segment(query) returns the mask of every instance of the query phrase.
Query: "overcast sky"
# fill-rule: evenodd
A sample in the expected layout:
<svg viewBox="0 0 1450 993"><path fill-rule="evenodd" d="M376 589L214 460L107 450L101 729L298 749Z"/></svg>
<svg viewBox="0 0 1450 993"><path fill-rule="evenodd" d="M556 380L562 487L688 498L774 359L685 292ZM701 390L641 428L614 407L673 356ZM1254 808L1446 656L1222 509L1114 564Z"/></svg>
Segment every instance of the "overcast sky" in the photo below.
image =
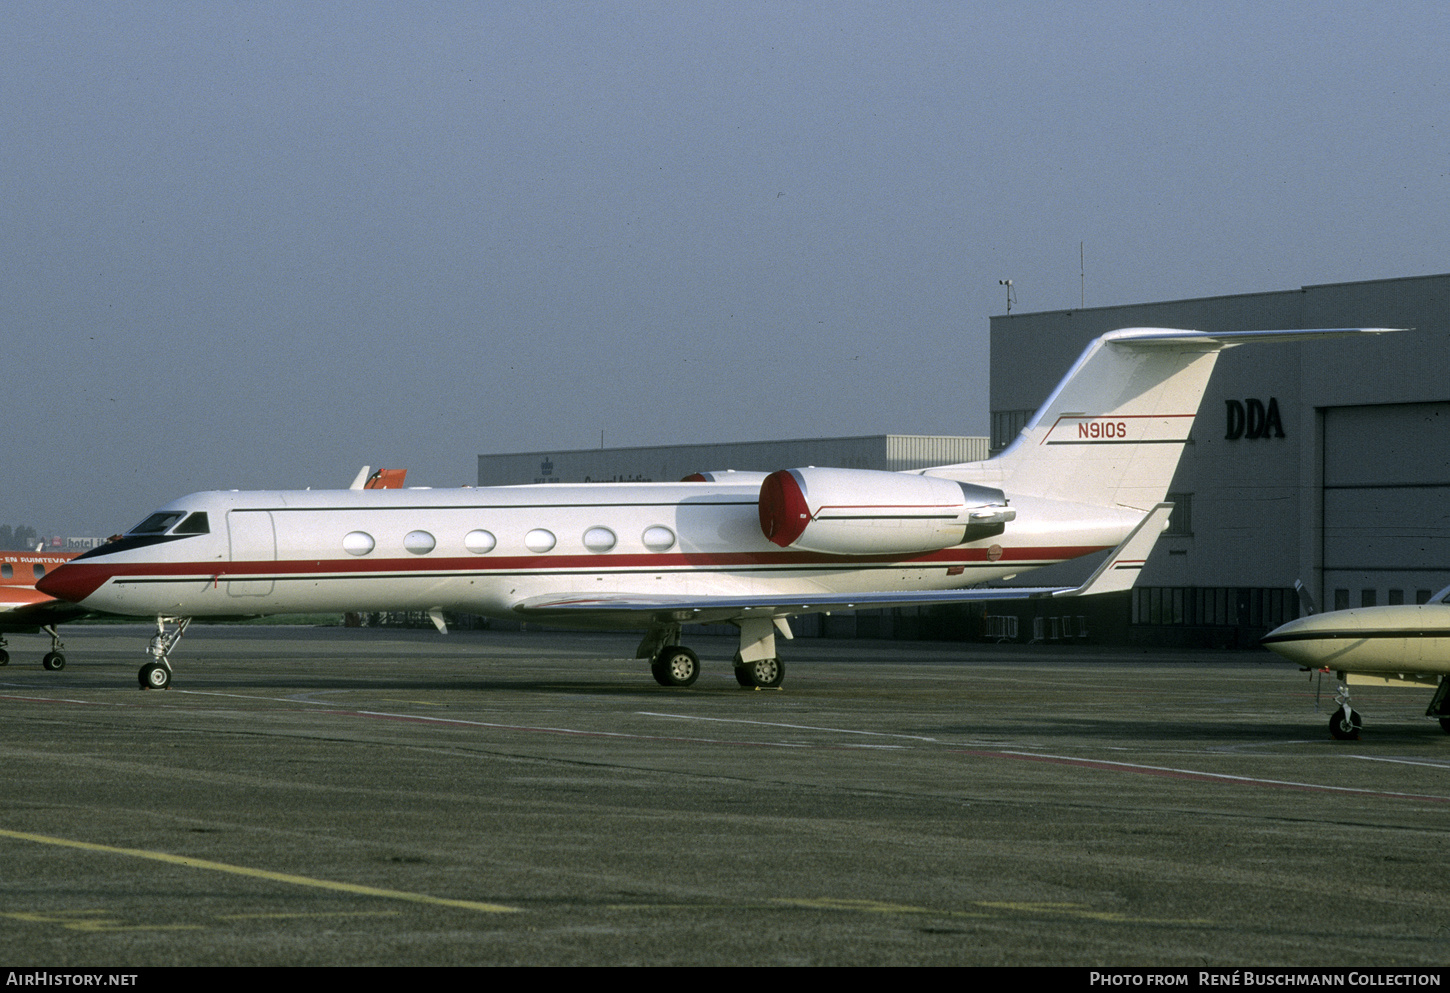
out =
<svg viewBox="0 0 1450 993"><path fill-rule="evenodd" d="M64 535L105 535L132 525L157 505L198 489L346 486L362 463L408 468L415 485L471 484L477 453L618 446L892 433L987 434L987 318L1006 309L1000 278L1014 279L1021 313L1079 306L1079 243L1085 244L1087 307L1450 272L1450 8L1443 3L745 3L9 3L0 25L1 330L7 374L0 521Z"/></svg>

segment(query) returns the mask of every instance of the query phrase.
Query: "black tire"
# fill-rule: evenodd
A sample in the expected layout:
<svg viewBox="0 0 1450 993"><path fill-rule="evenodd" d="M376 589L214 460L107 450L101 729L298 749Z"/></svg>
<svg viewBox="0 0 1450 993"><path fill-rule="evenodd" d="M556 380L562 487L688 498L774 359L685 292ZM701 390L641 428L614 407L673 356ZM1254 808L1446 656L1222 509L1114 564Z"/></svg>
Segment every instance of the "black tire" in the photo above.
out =
<svg viewBox="0 0 1450 993"><path fill-rule="evenodd" d="M769 688L780 687L784 678L784 663L779 657L759 660L736 668L736 677L742 686Z"/></svg>
<svg viewBox="0 0 1450 993"><path fill-rule="evenodd" d="M42 666L45 670L52 671L58 671L64 669L66 662L64 655L58 652L50 652L45 655L42 660Z"/></svg>
<svg viewBox="0 0 1450 993"><path fill-rule="evenodd" d="M668 646L660 652L651 668L656 681L665 686L684 687L692 685L698 677L700 669L698 656L690 649L679 646Z"/></svg>
<svg viewBox="0 0 1450 993"><path fill-rule="evenodd" d="M1450 734L1450 718L1440 718L1439 723L1441 728L1445 733Z"/></svg>
<svg viewBox="0 0 1450 993"><path fill-rule="evenodd" d="M1332 736L1338 740L1359 740L1363 723L1360 714L1356 711L1346 714L1346 710L1342 707L1331 716L1329 723L1329 729Z"/></svg>
<svg viewBox="0 0 1450 993"><path fill-rule="evenodd" d="M786 664L778 658L764 658L751 666L751 676L755 676L755 686L762 686L771 691L786 681Z"/></svg>
<svg viewBox="0 0 1450 993"><path fill-rule="evenodd" d="M8 664L9 660L8 652L0 648L0 666L4 666Z"/></svg>
<svg viewBox="0 0 1450 993"><path fill-rule="evenodd" d="M141 667L138 673L138 679L142 689L168 689L171 681L171 674L167 667L158 663L147 663Z"/></svg>

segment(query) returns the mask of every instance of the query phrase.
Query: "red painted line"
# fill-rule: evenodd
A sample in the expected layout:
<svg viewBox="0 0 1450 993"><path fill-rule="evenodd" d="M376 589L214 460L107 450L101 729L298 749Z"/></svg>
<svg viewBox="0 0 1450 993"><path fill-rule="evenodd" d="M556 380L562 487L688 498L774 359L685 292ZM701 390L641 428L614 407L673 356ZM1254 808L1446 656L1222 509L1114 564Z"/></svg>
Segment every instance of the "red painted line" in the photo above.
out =
<svg viewBox="0 0 1450 993"><path fill-rule="evenodd" d="M256 576L308 575L338 577L354 574L387 575L399 577L455 572L477 575L514 572L587 572L660 569L705 571L755 567L816 566L835 571L870 565L898 565L903 568L981 563L1051 564L1104 550L1107 546L1026 546L1002 549L999 559L990 559L988 548L947 549L904 558L888 554L854 556L801 552L550 555L392 558L388 559L272 560L219 563L211 562L73 562L57 568L37 584L45 592L78 603L109 580L155 578L212 582L244 579Z"/></svg>
<svg viewBox="0 0 1450 993"><path fill-rule="evenodd" d="M1101 760L1093 760L1024 752L969 750L956 750L960 753L991 758L1003 758L1073 766L1101 771L1122 772L1231 785L1249 785L1300 791L1346 794L1395 799L1408 799L1450 804L1450 797L1420 794L1401 793L1267 779Z"/></svg>

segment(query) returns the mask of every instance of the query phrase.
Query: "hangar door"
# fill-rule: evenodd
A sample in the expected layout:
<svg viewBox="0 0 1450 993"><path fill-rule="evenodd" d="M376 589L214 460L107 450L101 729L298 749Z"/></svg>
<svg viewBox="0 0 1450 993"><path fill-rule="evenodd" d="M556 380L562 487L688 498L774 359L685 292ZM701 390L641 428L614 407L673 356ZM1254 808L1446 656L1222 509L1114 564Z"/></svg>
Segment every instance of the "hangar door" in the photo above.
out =
<svg viewBox="0 0 1450 993"><path fill-rule="evenodd" d="M1450 585L1450 402L1325 408L1324 415L1324 462L1322 560L1323 570L1322 609L1423 602L1429 593Z"/></svg>

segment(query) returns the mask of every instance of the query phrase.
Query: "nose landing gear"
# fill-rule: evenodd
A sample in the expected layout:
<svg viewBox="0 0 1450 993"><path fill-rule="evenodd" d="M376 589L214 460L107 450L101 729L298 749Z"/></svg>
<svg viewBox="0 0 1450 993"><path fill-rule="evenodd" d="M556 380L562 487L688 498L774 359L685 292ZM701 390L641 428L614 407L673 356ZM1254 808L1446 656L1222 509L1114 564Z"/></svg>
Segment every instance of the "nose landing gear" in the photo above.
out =
<svg viewBox="0 0 1450 993"><path fill-rule="evenodd" d="M183 635L191 621L191 617L175 618L157 616L157 632L150 640L148 651L153 660L141 666L138 672L138 680L141 689L169 689L172 672L168 659L169 653ZM177 628L168 632L166 625L168 621L177 621Z"/></svg>

